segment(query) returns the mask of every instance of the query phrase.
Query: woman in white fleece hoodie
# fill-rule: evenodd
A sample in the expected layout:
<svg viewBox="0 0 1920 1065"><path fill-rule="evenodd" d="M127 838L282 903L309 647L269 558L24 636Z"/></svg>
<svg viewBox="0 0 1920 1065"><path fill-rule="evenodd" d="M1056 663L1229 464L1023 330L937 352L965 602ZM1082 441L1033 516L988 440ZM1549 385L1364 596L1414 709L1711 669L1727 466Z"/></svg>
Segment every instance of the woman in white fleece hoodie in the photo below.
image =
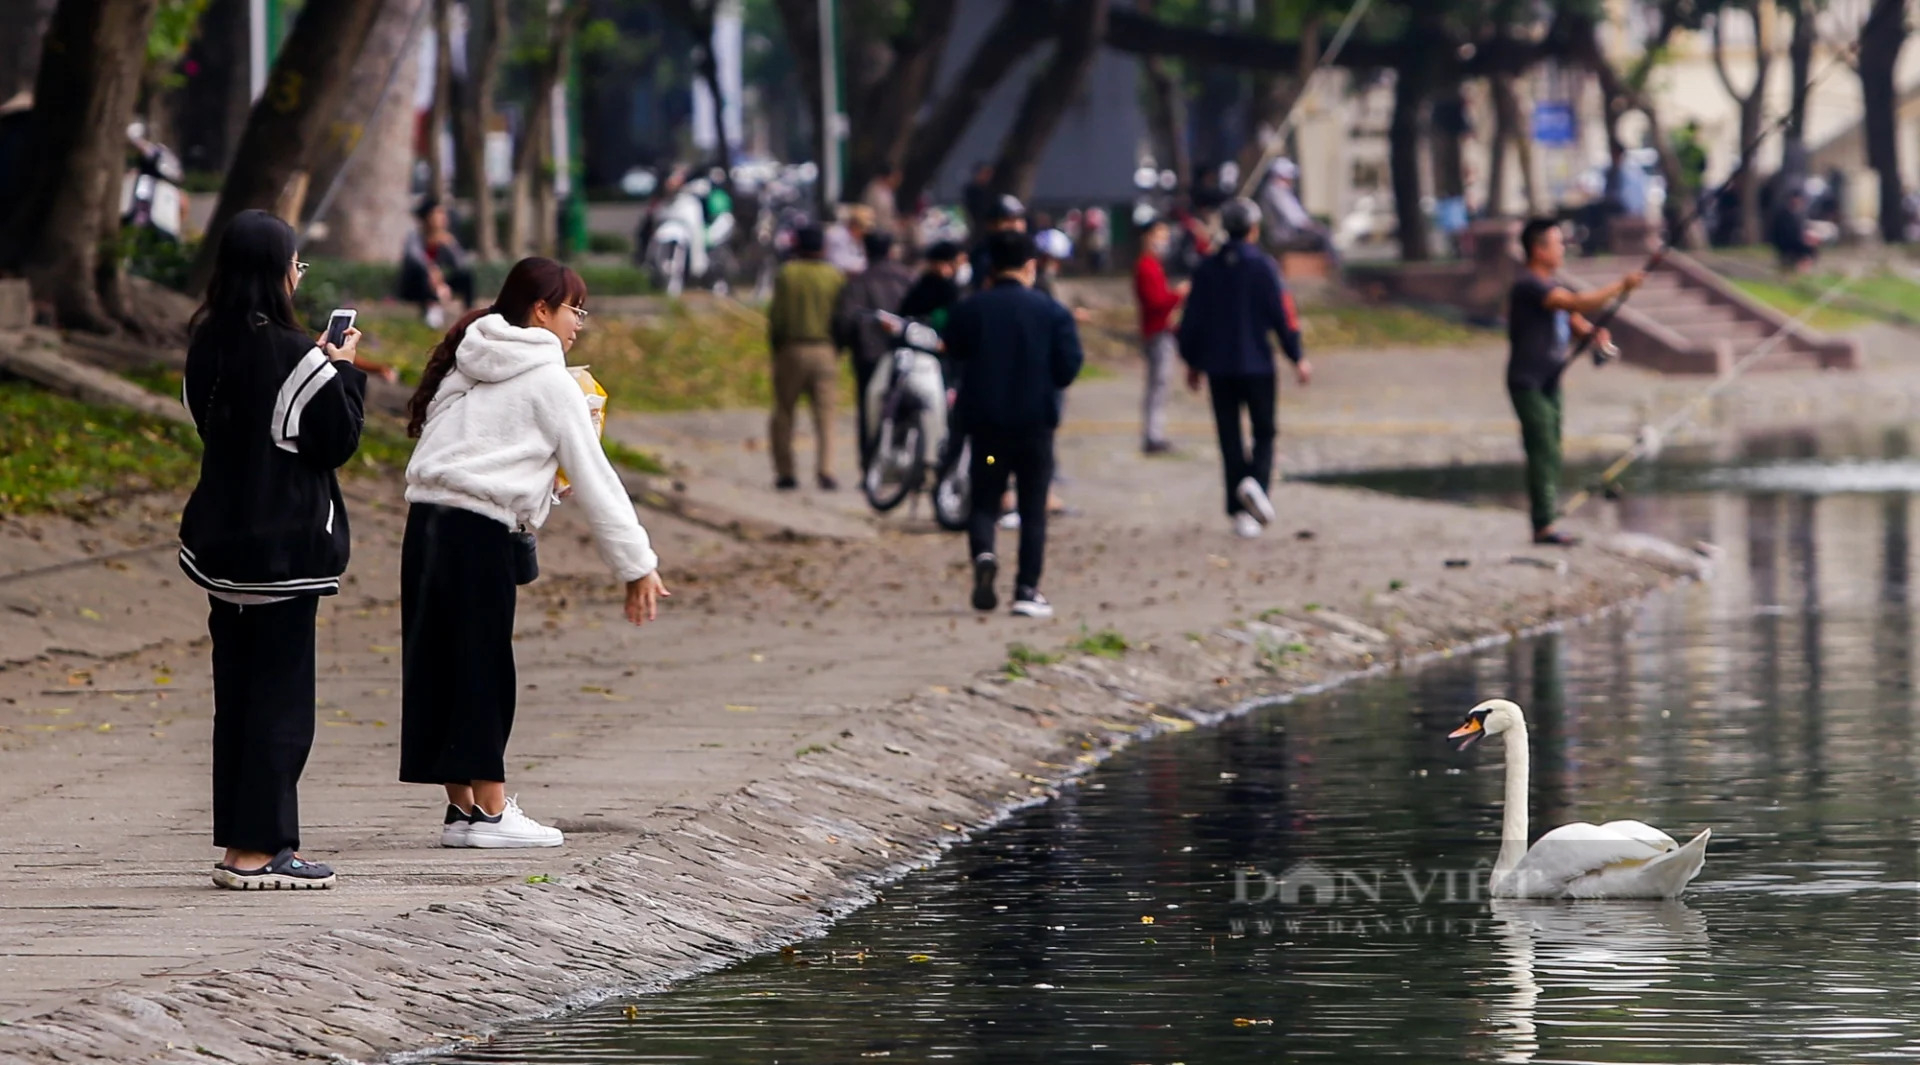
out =
<svg viewBox="0 0 1920 1065"><path fill-rule="evenodd" d="M432 355L409 407L409 433L420 438L407 469L408 517L402 555L403 672L401 781L445 786L448 804L442 831L443 846L496 848L559 846L563 834L526 816L505 790L504 754L513 722L517 684L512 648L516 594L514 533L539 529L556 500L556 472L565 467L569 502L583 510L603 558L626 585L625 617L637 626L655 618L659 598L667 595L647 533L601 446L584 394L566 369L565 358L585 319L586 286L577 273L552 260L531 257L515 264L494 303L459 320Z"/></svg>

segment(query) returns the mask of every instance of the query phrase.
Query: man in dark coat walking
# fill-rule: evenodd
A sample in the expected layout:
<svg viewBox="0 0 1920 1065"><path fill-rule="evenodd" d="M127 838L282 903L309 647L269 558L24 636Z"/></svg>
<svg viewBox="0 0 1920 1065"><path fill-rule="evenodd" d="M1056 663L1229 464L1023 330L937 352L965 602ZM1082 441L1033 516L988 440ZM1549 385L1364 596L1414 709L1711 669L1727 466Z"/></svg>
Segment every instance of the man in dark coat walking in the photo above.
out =
<svg viewBox="0 0 1920 1065"><path fill-rule="evenodd" d="M997 606L995 538L1001 500L1010 478L1017 484L1020 525L1020 550L1013 614L1048 619L1054 610L1038 587L1044 561L1047 525L1047 498L1054 462L1054 435L1061 419L1061 393L1082 369L1083 352L1072 312L1033 288L1036 253L1031 238L1019 231L993 233L986 245L992 280L987 290L961 303L952 313L945 335L949 355L961 369L955 417L972 439L969 545L974 565L973 607L984 612Z"/></svg>
<svg viewBox="0 0 1920 1065"><path fill-rule="evenodd" d="M1188 386L1198 392L1203 378L1208 383L1222 456L1228 514L1239 537L1255 538L1276 516L1270 497L1276 429L1277 376L1270 336L1277 336L1301 386L1309 383L1313 371L1302 346L1297 313L1274 260L1258 247L1260 210L1252 201L1239 197L1225 204L1220 216L1228 241L1195 270L1178 337L1180 355L1188 365ZM1243 410L1253 429L1250 453L1242 432Z"/></svg>

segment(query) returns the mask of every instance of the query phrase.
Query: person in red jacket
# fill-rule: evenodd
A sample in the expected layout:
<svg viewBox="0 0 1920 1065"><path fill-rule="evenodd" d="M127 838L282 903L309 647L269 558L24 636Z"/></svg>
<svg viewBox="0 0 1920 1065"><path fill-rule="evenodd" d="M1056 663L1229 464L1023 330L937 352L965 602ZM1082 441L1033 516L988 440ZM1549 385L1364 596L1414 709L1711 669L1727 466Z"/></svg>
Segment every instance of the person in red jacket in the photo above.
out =
<svg viewBox="0 0 1920 1065"><path fill-rule="evenodd" d="M1162 260L1171 247L1171 233L1165 221L1156 218L1144 226L1141 233L1142 250L1135 264L1134 287L1140 311L1143 350L1146 364L1146 383L1143 405L1143 452L1151 456L1172 450L1166 434L1166 406L1173 387L1174 364L1178 356L1177 338L1172 329L1172 317L1190 291L1187 280L1170 287Z"/></svg>

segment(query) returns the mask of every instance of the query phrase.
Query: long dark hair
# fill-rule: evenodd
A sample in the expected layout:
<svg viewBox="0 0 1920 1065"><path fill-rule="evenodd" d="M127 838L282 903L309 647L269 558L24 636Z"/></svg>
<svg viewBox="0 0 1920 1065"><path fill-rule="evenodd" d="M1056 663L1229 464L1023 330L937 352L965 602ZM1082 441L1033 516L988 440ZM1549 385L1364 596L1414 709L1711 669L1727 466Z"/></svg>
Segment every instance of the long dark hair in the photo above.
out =
<svg viewBox="0 0 1920 1065"><path fill-rule="evenodd" d="M203 302L190 321L190 332L196 339L207 329L224 331L256 328L268 322L296 332L300 328L287 281L297 249L296 232L287 222L263 210L241 211L228 222L220 238L214 270Z"/></svg>
<svg viewBox="0 0 1920 1065"><path fill-rule="evenodd" d="M420 384L408 404L408 436L418 438L424 426L428 410L444 379L454 366L456 353L470 326L481 318L496 313L516 327L527 327L536 304L544 303L551 311L563 305L584 306L588 287L575 271L556 261L540 257L528 257L516 263L507 276L498 295L491 305L473 310L455 323L432 353L423 371Z"/></svg>

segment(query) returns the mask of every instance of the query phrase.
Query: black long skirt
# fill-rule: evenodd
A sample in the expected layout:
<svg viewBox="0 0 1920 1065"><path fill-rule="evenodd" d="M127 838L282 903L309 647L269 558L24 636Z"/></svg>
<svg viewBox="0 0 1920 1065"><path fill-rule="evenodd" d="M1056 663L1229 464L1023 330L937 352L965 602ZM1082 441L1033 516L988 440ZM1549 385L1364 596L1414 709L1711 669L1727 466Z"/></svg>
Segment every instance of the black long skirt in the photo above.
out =
<svg viewBox="0 0 1920 1065"><path fill-rule="evenodd" d="M453 507L414 503L409 510L402 551L403 696L400 780L407 783L446 784L505 780L504 757L514 718L517 682L512 643L517 590L513 579L511 533L500 521Z"/></svg>

